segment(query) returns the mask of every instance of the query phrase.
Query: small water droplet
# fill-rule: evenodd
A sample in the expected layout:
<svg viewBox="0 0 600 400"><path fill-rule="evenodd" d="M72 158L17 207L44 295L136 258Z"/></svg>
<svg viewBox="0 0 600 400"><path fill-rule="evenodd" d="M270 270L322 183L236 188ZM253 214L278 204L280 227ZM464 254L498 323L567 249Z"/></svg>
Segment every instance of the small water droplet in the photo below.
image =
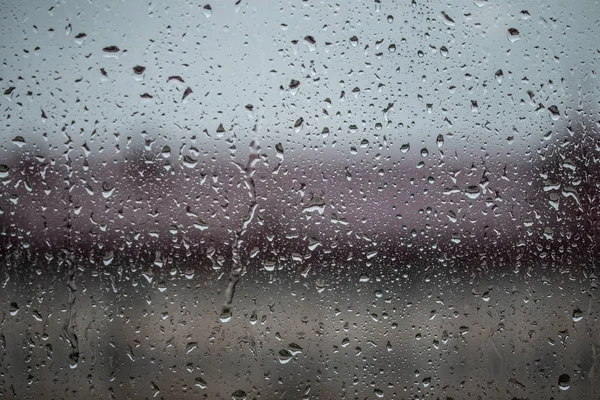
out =
<svg viewBox="0 0 600 400"><path fill-rule="evenodd" d="M222 310L219 318L222 323L226 323L230 321L232 317L232 313L230 309L226 307L225 306Z"/></svg>
<svg viewBox="0 0 600 400"><path fill-rule="evenodd" d="M568 390L570 387L570 376L567 374L561 374L558 379L559 388L564 391Z"/></svg>
<svg viewBox="0 0 600 400"><path fill-rule="evenodd" d="M241 390L237 390L233 393L232 394L232 399L235 400L245 400L247 396L247 393Z"/></svg>
<svg viewBox="0 0 600 400"><path fill-rule="evenodd" d="M285 364L289 362L293 357L292 353L288 350L287 349L283 349L279 351L278 356L279 361L281 364Z"/></svg>
<svg viewBox="0 0 600 400"><path fill-rule="evenodd" d="M302 130L304 121L302 117L301 117L297 119L294 125L294 129L296 133L300 132Z"/></svg>
<svg viewBox="0 0 600 400"><path fill-rule="evenodd" d="M455 21L443 11L441 12L443 19L443 23L448 26L453 26L455 25Z"/></svg>
<svg viewBox="0 0 600 400"><path fill-rule="evenodd" d="M24 146L25 144L26 143L24 138L22 137L24 136L15 136L11 142L20 148Z"/></svg>
<svg viewBox="0 0 600 400"><path fill-rule="evenodd" d="M108 46L103 48L103 51L107 53L116 53L120 51L119 47L112 45L114 46Z"/></svg>
<svg viewBox="0 0 600 400"><path fill-rule="evenodd" d="M508 34L509 40L513 43L519 40L520 38L520 32L515 28L509 28L508 30Z"/></svg>
<svg viewBox="0 0 600 400"><path fill-rule="evenodd" d="M560 113L558 107L555 105L551 105L548 109L550 112L551 119L555 121L559 119L560 117Z"/></svg>
<svg viewBox="0 0 600 400"><path fill-rule="evenodd" d="M438 148L442 148L442 147L444 143L444 136L441 134L440 133L437 137L436 141Z"/></svg>
<svg viewBox="0 0 600 400"><path fill-rule="evenodd" d="M205 389L207 387L207 383L206 382L203 378L199 377L196 377L195 380L195 384L193 384L201 389Z"/></svg>
<svg viewBox="0 0 600 400"><path fill-rule="evenodd" d="M212 15L212 7L208 4L206 4L203 8L204 13L206 17L206 18L210 18Z"/></svg>

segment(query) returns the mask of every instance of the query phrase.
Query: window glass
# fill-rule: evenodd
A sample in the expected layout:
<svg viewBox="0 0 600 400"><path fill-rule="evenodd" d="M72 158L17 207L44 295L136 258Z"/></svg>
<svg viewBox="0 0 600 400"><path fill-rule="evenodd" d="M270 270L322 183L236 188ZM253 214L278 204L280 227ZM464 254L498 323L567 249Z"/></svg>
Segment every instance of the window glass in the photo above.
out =
<svg viewBox="0 0 600 400"><path fill-rule="evenodd" d="M0 16L0 305L0 397L25 399L152 398L177 399L331 399L600 398L600 331L598 294L600 123L599 119L600 7L598 1L498 1L352 0L336 2L305 0L266 1L232 0L207 3L184 1L3 1Z"/></svg>

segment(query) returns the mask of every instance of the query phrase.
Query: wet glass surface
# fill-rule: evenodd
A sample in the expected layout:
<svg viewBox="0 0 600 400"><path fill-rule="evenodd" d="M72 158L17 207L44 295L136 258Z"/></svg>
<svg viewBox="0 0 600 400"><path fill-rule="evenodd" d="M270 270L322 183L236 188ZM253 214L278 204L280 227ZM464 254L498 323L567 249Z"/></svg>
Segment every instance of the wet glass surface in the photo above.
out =
<svg viewBox="0 0 600 400"><path fill-rule="evenodd" d="M600 397L600 332L598 282L600 156L599 1L562 2L428 1L225 1L208 4L178 1L20 2L1 2L0 152L0 397L12 399L198 398L237 399L596 399Z"/></svg>

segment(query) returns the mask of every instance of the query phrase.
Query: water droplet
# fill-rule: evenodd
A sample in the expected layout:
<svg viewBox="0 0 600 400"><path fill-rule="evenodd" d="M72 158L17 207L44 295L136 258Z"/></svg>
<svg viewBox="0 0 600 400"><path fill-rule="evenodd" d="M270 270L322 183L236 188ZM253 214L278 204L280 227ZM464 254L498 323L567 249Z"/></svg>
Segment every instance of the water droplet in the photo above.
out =
<svg viewBox="0 0 600 400"><path fill-rule="evenodd" d="M440 133L437 137L436 141L438 148L442 148L442 147L444 143L444 136L441 134Z"/></svg>
<svg viewBox="0 0 600 400"><path fill-rule="evenodd" d="M315 51L316 49L316 41L313 36L308 35L310 36L305 36L304 40L310 52Z"/></svg>
<svg viewBox="0 0 600 400"><path fill-rule="evenodd" d="M570 376L567 374L561 374L558 379L559 388L564 391L568 390L570 387Z"/></svg>
<svg viewBox="0 0 600 400"><path fill-rule="evenodd" d="M302 117L301 117L297 119L294 125L294 129L296 133L300 132L302 130L304 121Z"/></svg>
<svg viewBox="0 0 600 400"><path fill-rule="evenodd" d="M193 93L192 89L189 87L187 87L184 92L183 96L182 97L182 101L192 93Z"/></svg>
<svg viewBox="0 0 600 400"><path fill-rule="evenodd" d="M103 51L107 53L116 53L120 51L119 47L112 45L114 46L108 46L103 48Z"/></svg>
<svg viewBox="0 0 600 400"><path fill-rule="evenodd" d="M247 396L247 393L241 390L237 390L233 393L232 394L232 399L235 400L245 400Z"/></svg>
<svg viewBox="0 0 600 400"><path fill-rule="evenodd" d="M281 349L283 350L279 350L278 357L279 361L281 364L285 364L289 362L293 357L292 353L289 350L285 349Z"/></svg>
<svg viewBox="0 0 600 400"><path fill-rule="evenodd" d="M453 26L455 25L455 21L443 11L441 13L442 15L444 24L448 26Z"/></svg>
<svg viewBox="0 0 600 400"><path fill-rule="evenodd" d="M20 148L24 146L25 144L25 139L22 137L24 136L15 136L11 142Z"/></svg>
<svg viewBox="0 0 600 400"><path fill-rule="evenodd" d="M9 306L9 312L11 316L16 316L18 313L20 308L16 302L11 302Z"/></svg>
<svg viewBox="0 0 600 400"><path fill-rule="evenodd" d="M7 179L9 176L9 172L10 168L6 165L2 164L0 164L0 179Z"/></svg>
<svg viewBox="0 0 600 400"><path fill-rule="evenodd" d="M470 199L476 199L481 195L479 186L473 185L474 186L469 186L464 192L466 196Z"/></svg>
<svg viewBox="0 0 600 400"><path fill-rule="evenodd" d="M195 380L195 384L193 384L201 389L205 389L207 387L207 383L206 382L203 378L199 377L196 377Z"/></svg>
<svg viewBox="0 0 600 400"><path fill-rule="evenodd" d="M103 182L102 187L102 194L105 199L110 198L113 194L115 190L115 186L113 185L108 184L107 182Z"/></svg>
<svg viewBox="0 0 600 400"><path fill-rule="evenodd" d="M583 314L582 310L578 309L576 309L573 311L572 318L574 322L576 322L580 321L583 317Z"/></svg>
<svg viewBox="0 0 600 400"><path fill-rule="evenodd" d="M275 269L275 265L276 265L275 261L265 261L263 264L263 268L268 272L273 272Z"/></svg>
<svg viewBox="0 0 600 400"><path fill-rule="evenodd" d="M137 65L133 67L133 71L135 75L141 75L145 72L146 68L146 67L138 65Z"/></svg>
<svg viewBox="0 0 600 400"><path fill-rule="evenodd" d="M226 307L225 306L222 310L219 318L222 323L226 323L230 321L232 317L232 313L230 309Z"/></svg>
<svg viewBox="0 0 600 400"><path fill-rule="evenodd" d="M253 311L250 317L250 321L251 325L255 325L257 322L257 315L256 311Z"/></svg>
<svg viewBox="0 0 600 400"><path fill-rule="evenodd" d="M496 71L495 75L496 79L499 84L502 82L503 76L503 71L500 69Z"/></svg>
<svg viewBox="0 0 600 400"><path fill-rule="evenodd" d="M520 32L515 28L509 28L508 30L508 34L509 40L513 43L519 40L520 38Z"/></svg>
<svg viewBox="0 0 600 400"><path fill-rule="evenodd" d="M300 83L298 80L292 79L289 85L290 91L293 97L298 91L299 85L300 87Z"/></svg>
<svg viewBox="0 0 600 400"><path fill-rule="evenodd" d="M555 121L559 119L560 117L560 113L558 107L555 105L551 105L553 106L548 107L548 109L550 113L551 119Z"/></svg>
<svg viewBox="0 0 600 400"><path fill-rule="evenodd" d="M206 4L203 8L204 13L206 17L206 18L210 18L212 15L212 7L208 4Z"/></svg>
<svg viewBox="0 0 600 400"><path fill-rule="evenodd" d="M302 353L303 351L302 347L295 343L291 343L287 346L289 350L292 355L296 355Z"/></svg>
<svg viewBox="0 0 600 400"><path fill-rule="evenodd" d="M198 161L194 159L190 156L189 155L185 155L183 159L183 164L188 168L193 168L197 165Z"/></svg>

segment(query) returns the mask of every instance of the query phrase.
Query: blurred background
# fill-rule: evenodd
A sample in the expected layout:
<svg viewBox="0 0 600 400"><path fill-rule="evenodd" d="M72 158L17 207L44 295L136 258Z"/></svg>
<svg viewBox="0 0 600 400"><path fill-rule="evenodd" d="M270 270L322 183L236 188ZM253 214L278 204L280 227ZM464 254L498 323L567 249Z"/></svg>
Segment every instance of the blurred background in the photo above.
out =
<svg viewBox="0 0 600 400"><path fill-rule="evenodd" d="M598 283L600 153L599 2L457 1L445 4L427 1L223 1L207 4L178 1L10 2L1 3L0 146L0 397L13 399L148 398L319 399L423 398L440 399L600 399L600 333Z"/></svg>

